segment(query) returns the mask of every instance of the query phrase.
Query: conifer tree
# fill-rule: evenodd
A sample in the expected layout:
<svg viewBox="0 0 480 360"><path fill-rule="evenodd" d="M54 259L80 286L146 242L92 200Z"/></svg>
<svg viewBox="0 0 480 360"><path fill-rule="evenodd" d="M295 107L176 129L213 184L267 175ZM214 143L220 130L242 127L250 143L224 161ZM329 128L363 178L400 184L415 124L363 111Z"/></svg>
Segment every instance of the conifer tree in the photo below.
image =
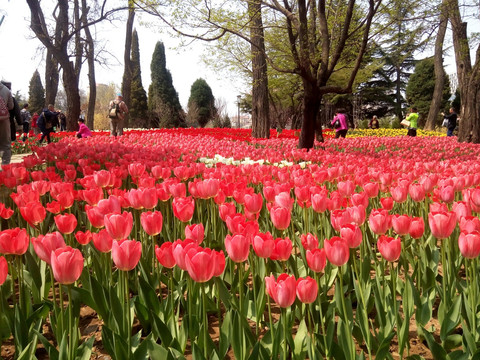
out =
<svg viewBox="0 0 480 360"><path fill-rule="evenodd" d="M215 99L211 89L207 82L203 79L199 78L192 84L190 96L188 101L188 105L189 109L196 108L194 119L202 128L214 117L216 113L215 104Z"/></svg>
<svg viewBox="0 0 480 360"><path fill-rule="evenodd" d="M133 127L150 127L147 114L148 109L146 92L142 84L141 73L139 44L137 31L134 29L132 36L132 49L131 53L132 71L131 94L130 107L129 111L130 115L130 122Z"/></svg>
<svg viewBox="0 0 480 360"><path fill-rule="evenodd" d="M29 99L28 101L29 105L29 109L33 115L34 112L40 113L45 106L45 90L42 84L41 78L37 69L35 71L30 81L29 86Z"/></svg>
<svg viewBox="0 0 480 360"><path fill-rule="evenodd" d="M152 56L151 67L151 83L149 87L148 98L148 107L151 112L153 119L160 128L167 127L167 128L185 126L185 118L180 103L178 95L173 85L172 77L170 72L166 67L165 49L163 43L158 41Z"/></svg>

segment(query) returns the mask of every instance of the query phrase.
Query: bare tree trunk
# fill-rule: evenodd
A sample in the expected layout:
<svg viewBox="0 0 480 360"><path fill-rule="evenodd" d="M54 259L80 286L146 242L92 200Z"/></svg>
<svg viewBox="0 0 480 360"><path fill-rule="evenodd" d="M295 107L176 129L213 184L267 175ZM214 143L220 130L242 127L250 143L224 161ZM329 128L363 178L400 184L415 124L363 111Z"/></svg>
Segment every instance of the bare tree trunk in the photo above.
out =
<svg viewBox="0 0 480 360"><path fill-rule="evenodd" d="M58 62L52 54L51 50L47 50L46 60L45 77L45 108L49 104L54 104L57 95L59 82L59 73Z"/></svg>
<svg viewBox="0 0 480 360"><path fill-rule="evenodd" d="M265 55L265 50L264 35L260 0L252 0L248 2L248 10L250 18L250 36L252 56L252 137L259 138L270 138L270 119L269 108L268 85L267 65Z"/></svg>
<svg viewBox="0 0 480 360"><path fill-rule="evenodd" d="M88 106L86 119L87 125L90 129L94 129L94 116L96 100L96 91L95 68L94 41L89 28L87 25L88 23L88 16L89 8L87 5L86 0L82 0L82 23L84 27L85 35L85 49L88 66L89 94Z"/></svg>
<svg viewBox="0 0 480 360"><path fill-rule="evenodd" d="M435 84L433 96L429 111L425 125L425 130L434 130L443 95L444 81L444 77L445 75L443 65L443 44L447 27L448 19L446 1L444 1L441 8L439 28L435 43L434 63L435 79Z"/></svg>
<svg viewBox="0 0 480 360"><path fill-rule="evenodd" d="M133 73L132 67L131 54L132 41L133 25L135 16L135 12L134 5L132 1L128 0L128 4L129 8L128 18L126 28L125 48L124 55L124 72L122 82L122 91L123 99L129 108L131 104L131 85ZM129 127L129 118L128 114L125 114L124 123L124 127Z"/></svg>
<svg viewBox="0 0 480 360"><path fill-rule="evenodd" d="M313 147L315 139L317 124L317 119L322 97L317 87L305 80L303 80L304 86L303 113L302 120L302 124L298 147L301 148L305 148L309 149ZM323 136L318 140L323 142ZM319 135L317 132L317 138Z"/></svg>

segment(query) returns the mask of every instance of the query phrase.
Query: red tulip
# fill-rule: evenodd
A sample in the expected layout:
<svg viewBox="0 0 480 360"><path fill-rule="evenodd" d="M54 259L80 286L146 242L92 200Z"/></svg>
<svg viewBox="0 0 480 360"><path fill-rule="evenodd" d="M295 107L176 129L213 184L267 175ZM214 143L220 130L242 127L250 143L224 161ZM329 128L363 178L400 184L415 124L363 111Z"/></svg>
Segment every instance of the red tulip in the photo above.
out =
<svg viewBox="0 0 480 360"><path fill-rule="evenodd" d="M378 249L382 256L388 261L392 262L396 261L400 257L401 251L401 242L400 238L394 238L383 235L378 238L377 245Z"/></svg>
<svg viewBox="0 0 480 360"><path fill-rule="evenodd" d="M361 244L362 240L362 232L359 226L355 224L345 224L340 230L340 237L346 241L350 249L351 248L356 248Z"/></svg>
<svg viewBox="0 0 480 360"><path fill-rule="evenodd" d="M423 201L425 198L425 190L423 186L421 184L417 183L413 183L409 185L408 192L413 201L418 202Z"/></svg>
<svg viewBox="0 0 480 360"><path fill-rule="evenodd" d="M92 240L95 247L98 251L105 253L107 253L111 251L114 240L104 228L97 233L92 233Z"/></svg>
<svg viewBox="0 0 480 360"><path fill-rule="evenodd" d="M448 212L449 210L446 204L445 203L441 203L435 202L430 204L430 212L434 213L439 212Z"/></svg>
<svg viewBox="0 0 480 360"><path fill-rule="evenodd" d="M178 198L174 198L172 203L174 216L183 222L188 222L192 219L195 207L195 203L193 197L182 197Z"/></svg>
<svg viewBox="0 0 480 360"><path fill-rule="evenodd" d="M76 232L75 237L78 243L82 245L87 245L93 238L93 236L90 230L84 231L86 232L78 231Z"/></svg>
<svg viewBox="0 0 480 360"><path fill-rule="evenodd" d="M291 255L293 246L291 241L288 237L284 238L285 239L279 238L275 239L274 244L274 248L270 257L271 260L286 261L288 260Z"/></svg>
<svg viewBox="0 0 480 360"><path fill-rule="evenodd" d="M303 303L308 304L312 303L316 300L318 292L318 286L317 282L313 279L308 276L305 278L298 278L296 285L296 293L299 300Z"/></svg>
<svg viewBox="0 0 480 360"><path fill-rule="evenodd" d="M173 268L176 264L175 260L173 256L173 243L169 242L164 242L159 248L156 244L155 247L155 254L157 258L157 259L161 265L167 268Z"/></svg>
<svg viewBox="0 0 480 360"><path fill-rule="evenodd" d="M450 203L454 201L455 196L455 192L453 186L449 185L448 185L438 188L438 193L439 197L442 201L446 203Z"/></svg>
<svg viewBox="0 0 480 360"><path fill-rule="evenodd" d="M112 257L113 261L119 270L124 271L129 271L135 268L139 261L141 256L142 246L141 242L133 240L122 240L118 241L114 241L112 247Z"/></svg>
<svg viewBox="0 0 480 360"><path fill-rule="evenodd" d="M417 239L421 238L423 236L424 232L424 222L423 217L413 217L415 218L411 218L411 221L409 229L409 234L412 238Z"/></svg>
<svg viewBox="0 0 480 360"><path fill-rule="evenodd" d="M400 215L394 214L396 215L392 215L391 222L392 220L392 225L395 232L399 235L405 235L409 233L410 231L411 218L407 215Z"/></svg>
<svg viewBox="0 0 480 360"><path fill-rule="evenodd" d="M263 204L263 198L261 194L257 193L250 194L246 193L244 196L244 203L245 209L254 214L256 214L260 212L262 208Z"/></svg>
<svg viewBox="0 0 480 360"><path fill-rule="evenodd" d="M144 164L137 162L136 163L132 163L128 165L128 171L131 177L134 178L140 178L144 173L146 168Z"/></svg>
<svg viewBox="0 0 480 360"><path fill-rule="evenodd" d="M469 233L475 231L479 231L480 233L480 219L476 216L465 216L460 219L459 227L461 232L464 232Z"/></svg>
<svg viewBox="0 0 480 360"><path fill-rule="evenodd" d="M302 234L301 237L301 243L305 250L312 250L316 248L318 248L319 244L318 238L310 233L306 234Z"/></svg>
<svg viewBox="0 0 480 360"><path fill-rule="evenodd" d="M16 229L10 229L4 230L0 232L0 253L7 255L11 254L14 255L23 255L27 251L30 241L26 231L26 229L14 228Z"/></svg>
<svg viewBox="0 0 480 360"><path fill-rule="evenodd" d="M335 236L330 239L325 239L324 244L325 252L328 259L331 264L338 266L342 266L348 261L349 257L349 247L346 241L338 237Z"/></svg>
<svg viewBox="0 0 480 360"><path fill-rule="evenodd" d="M0 203L0 217L2 217L4 219L9 219L14 213L14 211L12 209L8 208L7 209L3 203Z"/></svg>
<svg viewBox="0 0 480 360"><path fill-rule="evenodd" d="M216 277L220 276L224 271L226 263L225 256L222 250L218 251L213 250L212 252L213 252L216 258L216 265L213 276Z"/></svg>
<svg viewBox="0 0 480 360"><path fill-rule="evenodd" d="M62 248L66 246L64 239L60 232L56 231L58 232L49 233L45 235L40 235L36 238L31 239L35 252L39 258L49 264L51 260L51 253L57 249Z"/></svg>
<svg viewBox="0 0 480 360"><path fill-rule="evenodd" d="M225 239L225 248L231 260L237 263L243 262L248 258L250 247L250 241L244 235L238 234L233 236L227 235Z"/></svg>
<svg viewBox="0 0 480 360"><path fill-rule="evenodd" d="M309 208L311 205L311 199L310 186L308 185L302 185L304 186L299 186L295 187L294 191L297 201L298 205L303 208L304 207Z"/></svg>
<svg viewBox="0 0 480 360"><path fill-rule="evenodd" d="M226 222L228 216L233 217L236 213L236 207L234 203L232 202L227 202L229 203L224 203L220 205L219 206L219 215L221 219L225 222Z"/></svg>
<svg viewBox="0 0 480 360"><path fill-rule="evenodd" d="M214 198L218 193L220 189L220 183L218 179L204 179L203 181L199 181L196 185L196 188L198 195L199 198L204 199Z"/></svg>
<svg viewBox="0 0 480 360"><path fill-rule="evenodd" d="M163 217L161 211L155 211L153 212L150 211L146 212L142 212L140 217L140 221L143 228L146 233L151 236L155 236L161 233L163 225Z"/></svg>
<svg viewBox="0 0 480 360"><path fill-rule="evenodd" d="M362 205L365 210L368 206L369 202L369 198L367 193L366 192L362 192L360 193L356 193L352 194L351 199L353 205L356 206Z"/></svg>
<svg viewBox="0 0 480 360"><path fill-rule="evenodd" d="M72 234L75 229L77 225L77 220L74 214L65 214L63 215L57 215L54 217L55 223L59 231L63 234Z"/></svg>
<svg viewBox="0 0 480 360"><path fill-rule="evenodd" d="M103 199L104 195L103 190L100 188L94 188L92 189L88 189L81 191L79 191L79 195L82 200L86 201L88 205L93 206L97 205L99 201Z"/></svg>
<svg viewBox="0 0 480 360"><path fill-rule="evenodd" d="M110 171L104 170L99 170L101 171L97 171L93 174L93 178L96 185L100 188L104 188L110 186L111 182L112 174Z"/></svg>
<svg viewBox="0 0 480 360"><path fill-rule="evenodd" d="M362 204L358 204L360 205L350 207L346 209L349 213L351 222L359 226L363 225L366 219L366 209Z"/></svg>
<svg viewBox="0 0 480 360"><path fill-rule="evenodd" d="M388 211L392 210L393 206L393 202L394 202L393 198L389 197L385 197L387 198L381 198L380 201L382 208Z"/></svg>
<svg viewBox="0 0 480 360"><path fill-rule="evenodd" d="M131 206L135 209L152 209L156 207L158 203L157 189L153 188L143 188L139 189L132 189L128 192L126 194L127 199Z"/></svg>
<svg viewBox="0 0 480 360"><path fill-rule="evenodd" d="M457 217L457 221L460 222L461 218L472 215L472 212L470 207L468 203L463 201L457 201L459 202L454 202L452 206L452 211L454 211L455 212Z"/></svg>
<svg viewBox="0 0 480 360"><path fill-rule="evenodd" d="M57 249L51 253L51 264L54 276L54 277L60 284L67 285L71 284L78 280L83 270L84 264L84 259L80 251L67 246L62 248Z"/></svg>
<svg viewBox="0 0 480 360"><path fill-rule="evenodd" d="M187 251L191 248L197 248L198 246L194 241L190 239L183 240L185 241L177 240L175 241L172 246L172 253L175 260L176 265L181 269L185 271L187 271L186 263L185 260Z"/></svg>
<svg viewBox="0 0 480 360"><path fill-rule="evenodd" d="M37 201L38 202L32 202L25 205L24 207L20 207L20 212L22 216L31 226L35 226L40 223L45 219L46 215L46 211L42 204L41 203Z"/></svg>
<svg viewBox="0 0 480 360"><path fill-rule="evenodd" d="M291 212L292 211L287 208L278 206L275 206L270 209L270 217L273 224L278 230L284 230L288 228L290 224L291 218Z"/></svg>
<svg viewBox="0 0 480 360"><path fill-rule="evenodd" d="M330 219L332 226L336 231L340 231L341 227L352 222L349 211L345 209L339 209L331 211L330 215Z"/></svg>
<svg viewBox="0 0 480 360"><path fill-rule="evenodd" d="M265 281L267 292L272 299L282 308L286 308L290 306L295 302L296 294L296 281L294 275L288 276L287 274L283 273L275 280L274 276L265 277Z"/></svg>
<svg viewBox="0 0 480 360"><path fill-rule="evenodd" d="M194 242L198 245L199 245L203 242L204 236L204 228L203 224L199 223L201 224L197 224L187 225L185 228L185 237L194 240Z"/></svg>
<svg viewBox="0 0 480 360"><path fill-rule="evenodd" d="M128 212L124 212L121 214L109 214L104 217L105 228L111 237L116 240L120 240L127 239L131 232L133 225L133 217L132 213Z"/></svg>
<svg viewBox="0 0 480 360"><path fill-rule="evenodd" d="M6 260L3 256L0 256L0 286L3 285L7 277L8 273L8 264Z"/></svg>
<svg viewBox="0 0 480 360"><path fill-rule="evenodd" d="M369 198L374 198L378 196L379 188L379 187L378 183L367 183L363 185L364 190L367 194Z"/></svg>
<svg viewBox="0 0 480 360"><path fill-rule="evenodd" d="M252 244L255 252L259 257L264 258L269 258L274 250L275 244L273 237L270 232L265 233L259 233L254 236Z"/></svg>
<svg viewBox="0 0 480 360"><path fill-rule="evenodd" d="M368 219L370 229L376 234L379 235L385 234L391 226L391 216L389 215L387 210L383 209L372 209L372 210L369 216L369 221Z"/></svg>
<svg viewBox="0 0 480 360"><path fill-rule="evenodd" d="M438 239L445 239L449 237L452 233L456 225L456 213L449 211L447 212L430 212L428 215L428 220L431 232Z"/></svg>
<svg viewBox="0 0 480 360"><path fill-rule="evenodd" d="M276 207L282 207L287 209L291 211L293 209L293 205L295 201L292 197L291 199L289 192L282 192L275 196L275 200L274 202Z"/></svg>
<svg viewBox="0 0 480 360"><path fill-rule="evenodd" d="M201 283L209 281L213 276L215 272L216 268L216 264L217 258L214 252L211 249L198 247L196 248L191 248L186 254L185 261L188 273L193 280Z"/></svg>
<svg viewBox="0 0 480 360"><path fill-rule="evenodd" d="M68 192L63 192L57 195L56 199L60 205L61 209L68 209L73 206L73 205L75 198L72 190Z"/></svg>
<svg viewBox="0 0 480 360"><path fill-rule="evenodd" d="M473 259L479 256L480 252L480 232L475 231L468 233L461 231L458 241L459 249L462 256L466 258Z"/></svg>
<svg viewBox="0 0 480 360"><path fill-rule="evenodd" d="M173 183L168 186L168 189L171 194L174 198L182 198L186 197L186 187L185 183L180 182L178 183ZM192 191L191 191L192 193L194 192Z"/></svg>
<svg viewBox="0 0 480 360"><path fill-rule="evenodd" d="M318 213L322 213L326 211L327 209L328 204L328 200L327 193L325 192L318 192L320 193L312 194L311 197L311 201L313 210Z"/></svg>
<svg viewBox="0 0 480 360"><path fill-rule="evenodd" d="M308 250L307 249L306 256L307 263L311 270L315 272L323 272L326 265L326 254L324 249L318 249Z"/></svg>
<svg viewBox="0 0 480 360"><path fill-rule="evenodd" d="M406 201L408 193L408 188L400 185L401 186L392 187L390 193L391 191L391 195L394 201L398 203L402 203Z"/></svg>
<svg viewBox="0 0 480 360"><path fill-rule="evenodd" d="M355 189L355 184L350 180L345 180L347 181L342 181L338 182L337 187L339 193L344 197L349 197L354 193Z"/></svg>

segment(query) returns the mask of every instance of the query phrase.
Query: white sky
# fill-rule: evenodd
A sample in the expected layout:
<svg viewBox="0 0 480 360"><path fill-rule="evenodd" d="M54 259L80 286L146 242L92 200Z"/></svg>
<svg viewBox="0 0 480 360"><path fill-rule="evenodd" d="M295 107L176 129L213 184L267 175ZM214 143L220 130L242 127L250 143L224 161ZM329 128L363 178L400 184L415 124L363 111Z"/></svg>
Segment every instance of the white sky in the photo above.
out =
<svg viewBox="0 0 480 360"><path fill-rule="evenodd" d="M249 90L241 81L236 82L225 77L225 74L217 74L206 66L200 59L204 44L197 42L185 50L178 51L171 49L179 44L177 39L171 39L165 34L158 34L139 24L139 18L137 14L134 26L138 32L143 86L147 92L151 81L150 72L150 63L157 40L163 42L165 46L167 67L171 73L174 86L179 95L180 101L185 111L193 82L199 78L205 79L212 89L215 98L221 98L225 100L230 117L237 115L236 96ZM0 43L2 47L0 54L0 79L12 82L12 92L19 90L24 97L28 98L28 86L34 71L38 69L44 85L44 76L45 62L38 50L42 45L29 28L30 10L25 0L1 0L0 15L5 14L5 18L0 28ZM123 70L123 59L125 36L125 22L120 21L113 23L107 23L109 28L97 34L97 38L109 39L108 50L115 53L116 59L111 59L112 65L107 68L96 65L96 83L108 84L112 82L119 86L121 85ZM88 82L86 76L88 69L86 62L82 68L80 84L81 89L88 91ZM51 14L44 13L46 17Z"/></svg>

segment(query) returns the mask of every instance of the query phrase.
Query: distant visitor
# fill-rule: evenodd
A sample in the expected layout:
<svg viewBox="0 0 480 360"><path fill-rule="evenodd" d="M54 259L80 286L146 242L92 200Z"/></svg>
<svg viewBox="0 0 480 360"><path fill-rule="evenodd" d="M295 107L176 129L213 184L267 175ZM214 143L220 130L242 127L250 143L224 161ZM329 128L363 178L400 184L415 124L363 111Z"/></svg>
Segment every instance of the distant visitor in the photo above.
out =
<svg viewBox="0 0 480 360"><path fill-rule="evenodd" d="M110 122L111 136L123 135L123 125L125 114L128 113L128 108L123 99L122 94L117 94L116 99L110 101L109 106L109 110L108 117L110 118Z"/></svg>

